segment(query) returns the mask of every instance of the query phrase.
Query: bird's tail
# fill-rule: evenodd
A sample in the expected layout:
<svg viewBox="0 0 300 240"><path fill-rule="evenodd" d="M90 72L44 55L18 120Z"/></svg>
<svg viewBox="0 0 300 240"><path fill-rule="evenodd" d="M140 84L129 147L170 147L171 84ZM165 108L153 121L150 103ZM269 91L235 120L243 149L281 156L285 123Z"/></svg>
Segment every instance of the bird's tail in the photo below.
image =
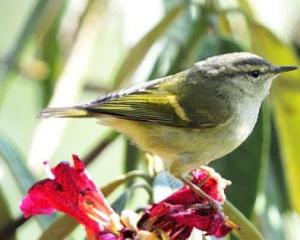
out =
<svg viewBox="0 0 300 240"><path fill-rule="evenodd" d="M90 115L88 111L82 108L70 107L63 107L59 108L47 108L41 111L39 115L40 118L53 118L51 117L58 118L79 118L90 117Z"/></svg>

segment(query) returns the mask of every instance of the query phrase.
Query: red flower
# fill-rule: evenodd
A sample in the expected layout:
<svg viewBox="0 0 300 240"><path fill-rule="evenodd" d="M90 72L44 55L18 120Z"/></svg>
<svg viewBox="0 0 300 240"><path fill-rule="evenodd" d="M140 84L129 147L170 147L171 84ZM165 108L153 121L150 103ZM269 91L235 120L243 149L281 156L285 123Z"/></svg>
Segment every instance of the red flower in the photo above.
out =
<svg viewBox="0 0 300 240"><path fill-rule="evenodd" d="M118 234L118 229L113 229L112 217L115 213L106 201L103 195L98 189L91 179L86 175L84 163L75 154L73 157L74 166L73 167L67 162L60 163L55 167L50 170L53 177L42 180L33 185L29 190L27 195L22 200L20 207L26 217L38 214L49 214L55 211L55 210L63 212L73 217L86 227L90 239L119 239L115 233Z"/></svg>
<svg viewBox="0 0 300 240"><path fill-rule="evenodd" d="M206 235L211 235L217 237L222 237L232 230L234 226L222 212L216 210L209 202L192 191L188 186L184 186L173 194L157 204L153 204L144 214L138 224L139 228L153 232L157 231L159 229L163 231L173 240L184 240L189 237L194 227L198 229L206 232ZM213 169L206 167L193 171L191 174L193 178L193 183L197 185L207 194L212 198L221 203L225 201L224 189L229 182L221 178Z"/></svg>
<svg viewBox="0 0 300 240"><path fill-rule="evenodd" d="M50 173L51 177L40 181L35 184L29 189L28 193L23 199L20 207L25 216L29 216L39 214L49 214L56 210L61 211L73 217L85 226L89 240L119 240L130 239L155 240L162 236L166 236L173 240L185 240L190 236L191 232L194 227L203 231L208 235L219 237L225 236L233 227L222 212L218 211L210 205L206 199L200 197L196 194L187 186L183 187L169 197L157 204L153 204L150 209L146 210L141 219L135 213L128 210L119 216L113 210L108 204L101 192L87 175L83 162L75 155L73 155L74 166L70 166L69 163L63 162L51 169ZM192 171L193 182L197 185L211 197L220 203L224 202L225 196L223 191L228 183L217 174L210 168Z"/></svg>

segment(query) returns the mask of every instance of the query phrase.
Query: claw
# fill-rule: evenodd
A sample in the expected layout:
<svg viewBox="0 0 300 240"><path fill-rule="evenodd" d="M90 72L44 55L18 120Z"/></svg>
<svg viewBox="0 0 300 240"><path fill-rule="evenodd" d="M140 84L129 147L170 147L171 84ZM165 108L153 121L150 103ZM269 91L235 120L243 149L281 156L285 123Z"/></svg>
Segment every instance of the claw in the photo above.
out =
<svg viewBox="0 0 300 240"><path fill-rule="evenodd" d="M202 190L202 189L192 182L188 176L184 176L186 177L182 177L181 180L192 189L194 193L195 193L201 197L208 201L208 202L217 212L221 213L223 212L223 208L221 204L219 202L212 198ZM205 182L207 179L207 178L203 180L200 184L201 187Z"/></svg>

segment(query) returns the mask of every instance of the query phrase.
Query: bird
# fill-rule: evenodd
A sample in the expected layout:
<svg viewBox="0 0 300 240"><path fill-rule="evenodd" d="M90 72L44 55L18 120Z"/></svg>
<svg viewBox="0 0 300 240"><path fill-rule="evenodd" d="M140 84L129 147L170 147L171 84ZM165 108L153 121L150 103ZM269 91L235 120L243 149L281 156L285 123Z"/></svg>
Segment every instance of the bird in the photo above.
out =
<svg viewBox="0 0 300 240"><path fill-rule="evenodd" d="M195 63L189 69L151 81L146 82L101 96L87 102L68 107L48 108L41 111L40 118L54 117L59 118L97 118L101 124L107 125L126 135L144 151L158 156L162 159L170 173L177 177L184 177L192 170L208 164L212 161L221 158L234 150L245 141L252 131L256 123L261 105L263 101L269 93L273 81L279 74L297 69L297 66L276 66L256 54L245 52L236 52L211 57Z"/></svg>

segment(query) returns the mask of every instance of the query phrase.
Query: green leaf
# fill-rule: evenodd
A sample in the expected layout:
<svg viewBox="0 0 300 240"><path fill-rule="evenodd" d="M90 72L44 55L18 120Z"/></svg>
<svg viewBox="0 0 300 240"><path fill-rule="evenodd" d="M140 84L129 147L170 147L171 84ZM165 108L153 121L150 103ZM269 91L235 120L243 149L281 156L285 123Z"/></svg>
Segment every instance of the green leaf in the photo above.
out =
<svg viewBox="0 0 300 240"><path fill-rule="evenodd" d="M232 32L229 20L227 16L227 11L219 11L218 14L218 25L219 33L226 34L226 35L232 33Z"/></svg>
<svg viewBox="0 0 300 240"><path fill-rule="evenodd" d="M261 180L265 171L265 165L268 159L270 144L270 114L268 108L264 107L259 116L258 121L253 132L247 140L238 148L236 150L220 160L213 162L213 167L225 178L233 182L226 190L226 197L249 219L251 216L257 195L261 187Z"/></svg>
<svg viewBox="0 0 300 240"><path fill-rule="evenodd" d="M127 190L124 191L111 205L111 206L114 210L117 213L121 213L124 209L126 205L130 199L132 192L132 191L127 189Z"/></svg>
<svg viewBox="0 0 300 240"><path fill-rule="evenodd" d="M300 169L300 163L299 159L300 153L300 124L299 126L300 118L300 99L299 88L296 87L300 85L300 71L293 71L281 75L278 80L275 80L272 90L272 98L275 111L275 117L282 157L284 164L285 175L287 179L289 195L291 200L292 206L299 214L300 212L300 198L299 183L300 179L299 175ZM252 23L251 31L253 48L255 52L263 56L275 64L285 65L283 64L300 66L300 63L295 52L291 47L283 43L277 38L266 28L256 23Z"/></svg>
<svg viewBox="0 0 300 240"><path fill-rule="evenodd" d="M53 1L53 3L50 7L52 8L50 19L47 19L46 23L42 31L44 32L43 36L39 44L38 53L41 60L47 64L49 70L44 78L39 81L42 87L42 106L46 107L52 96L55 84L58 77L61 72L63 55L59 44L59 40L58 34L60 30L62 17L65 10L66 5L67 1Z"/></svg>
<svg viewBox="0 0 300 240"><path fill-rule="evenodd" d="M130 140L126 139L126 150L124 162L124 172L126 173L134 170L137 169L140 158L140 152L138 148L134 145L133 144ZM127 186L128 186L132 185L133 181L133 179L131 179L126 182Z"/></svg>
<svg viewBox="0 0 300 240"><path fill-rule="evenodd" d="M236 224L237 224L240 229L235 229L233 233L234 233L234 235L238 237L239 240L264 240L264 238L261 234L249 220L233 205L228 201L226 201L224 205L224 211L226 215L227 216L228 216L230 220Z"/></svg>
<svg viewBox="0 0 300 240"><path fill-rule="evenodd" d="M78 226L78 222L73 218L70 217L66 215L64 215L56 220L47 230L43 232L39 239L40 240L45 240L62 239L66 239L67 236Z"/></svg>
<svg viewBox="0 0 300 240"><path fill-rule="evenodd" d="M300 179L299 175L300 167L300 160L299 162L300 150L299 148L300 144L300 129L299 125L300 119L300 112L299 108L300 100L300 95L296 94L291 91L283 91L273 98L276 113L275 117L280 138L279 140L283 159L285 174L287 179L289 194L293 208L300 213L300 198L299 183Z"/></svg>
<svg viewBox="0 0 300 240"><path fill-rule="evenodd" d="M256 210L256 216L255 221L260 228L264 236L268 239L276 240L280 240L284 239L284 232L283 230L284 226L283 222L283 218L282 218L273 214L276 213L280 214L281 200L280 192L281 191L276 183L276 177L270 168L266 177L266 181L265 194L261 194L257 201ZM274 217L279 219L275 219L276 222L280 224L274 224ZM279 215L282 216L284 215Z"/></svg>
<svg viewBox="0 0 300 240"><path fill-rule="evenodd" d="M272 32L265 27L257 23L253 22L252 21L250 29L252 45L252 49L258 54L266 58L275 64L294 64L299 66L299 60L295 51L289 46L280 41ZM284 75L297 81L299 80L299 73L295 70Z"/></svg>
<svg viewBox="0 0 300 240"><path fill-rule="evenodd" d="M0 133L0 154L3 159L4 159L20 188L22 193L26 194L31 185L35 183L37 181L25 165L25 161L18 150L16 148L12 142L2 133ZM44 230L51 223L54 218L54 216L50 217L51 216L43 216L37 218L39 223Z"/></svg>
<svg viewBox="0 0 300 240"><path fill-rule="evenodd" d="M188 35L179 50L169 69L168 74L173 74L191 66L196 60L197 56L197 49L202 36L203 36L209 27L209 14L207 10L200 4L199 4L197 8L197 16L194 20L190 22L191 29L188 33Z"/></svg>
<svg viewBox="0 0 300 240"><path fill-rule="evenodd" d="M74 39L73 47L70 52L66 61L64 69L59 77L49 104L54 106L62 102L66 105L73 104L78 95L82 92L84 83L86 80L85 75L91 55L94 49L93 46L98 35L98 31L100 28L108 2L107 0L103 1L91 1L91 5L89 10L81 20L81 27L78 31L76 39ZM29 163L31 166L32 171L36 172L40 171L39 164L41 148L43 147L44 139L50 132L52 137L47 139L47 146L44 150L43 156L45 156L50 159L59 144L68 121L61 121L57 122L56 127L52 129L53 123L41 120L37 126L31 146L30 153L31 157Z"/></svg>
<svg viewBox="0 0 300 240"><path fill-rule="evenodd" d="M171 65L169 73L174 73L186 68L189 68L193 63L207 58L215 55L238 51L243 51L242 47L232 39L230 37L226 37L220 34L215 31L210 32L209 29L211 28L215 29L214 23L211 19L211 10L199 5L198 10L198 16L195 20L189 24L192 25L192 29L183 46L178 53L177 57Z"/></svg>
<svg viewBox="0 0 300 240"><path fill-rule="evenodd" d="M181 13L184 8L184 6L180 4L175 7L171 10L167 14L158 24L139 41L136 45L132 47L122 63L113 80L114 88L117 88L124 81L128 80L133 74L146 55L149 50L156 40L160 38L177 16Z"/></svg>
<svg viewBox="0 0 300 240"><path fill-rule="evenodd" d="M254 19L254 15L251 7L248 1L249 0L239 0L239 4L241 8L246 14L249 18Z"/></svg>
<svg viewBox="0 0 300 240"><path fill-rule="evenodd" d="M279 240L284 239L284 222L283 218L279 217L279 213L282 217L290 207L289 198L287 192L287 188L284 176L283 168L279 151L278 141L274 124L272 124L271 150L270 159L268 166L267 173L265 177L265 187L264 193L261 193L256 204L256 219L257 225L259 225L262 232L266 239ZM274 215L274 213L278 213L278 216Z"/></svg>
<svg viewBox="0 0 300 240"><path fill-rule="evenodd" d="M25 163L25 161L18 150L17 150L15 145L2 133L0 133L0 154L10 169L18 184L23 194L26 194L29 188L36 180L29 170L27 168L24 163Z"/></svg>
<svg viewBox="0 0 300 240"><path fill-rule="evenodd" d="M187 44L188 40L187 36L190 36L195 30L195 19L190 8L186 8L181 15L179 19L178 17L174 22L169 28L167 32L164 37L164 45L161 49L161 52L155 62L151 72L148 79L150 80L158 78L166 75L175 71L177 67L181 64L185 58L183 52L192 46L187 47L188 43ZM178 1L165 0L164 3L166 11L171 9L178 4ZM183 31L186 34L182 34Z"/></svg>
<svg viewBox="0 0 300 240"><path fill-rule="evenodd" d="M9 221L13 220L13 216L11 215L8 203L6 197L5 199L5 194L0 187L0 213L1 211L0 218L0 227L1 225L0 233L1 231L3 226L7 226L6 225ZM14 233L8 240L12 240L16 239L16 237Z"/></svg>
<svg viewBox="0 0 300 240"><path fill-rule="evenodd" d="M202 38L201 42L197 51L198 53L197 57L197 61L205 59L212 56L217 55L233 52L238 52L243 51L243 48L231 38L227 37L214 33L208 33Z"/></svg>
<svg viewBox="0 0 300 240"><path fill-rule="evenodd" d="M13 74L12 74L21 57L24 50L29 41L30 38L35 31L42 17L46 10L49 3L48 1L38 0L35 6L24 25L22 30L12 47L12 48L8 54L7 58L8 60L8 64L0 66L0 104L4 98L4 95L8 86L13 81L11 81Z"/></svg>
<svg viewBox="0 0 300 240"><path fill-rule="evenodd" d="M277 132L273 122L272 126L271 149L270 159L269 166L269 173L266 177L266 187L268 191L266 194L267 198L273 203L271 204L276 204L276 206L280 212L286 212L291 208L290 203L285 175L283 163L280 151L279 141Z"/></svg>

